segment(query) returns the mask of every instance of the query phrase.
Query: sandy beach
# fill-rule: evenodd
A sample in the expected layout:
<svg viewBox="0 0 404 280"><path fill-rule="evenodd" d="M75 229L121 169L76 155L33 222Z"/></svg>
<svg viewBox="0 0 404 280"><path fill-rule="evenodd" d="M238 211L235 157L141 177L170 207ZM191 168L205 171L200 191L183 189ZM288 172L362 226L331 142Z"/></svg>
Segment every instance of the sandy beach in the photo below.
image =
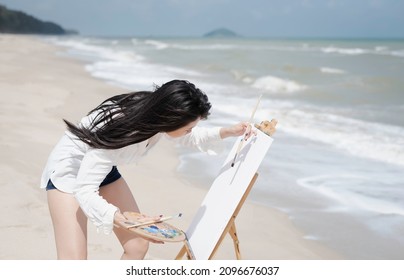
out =
<svg viewBox="0 0 404 280"><path fill-rule="evenodd" d="M2 132L0 136L0 147L1 151L0 168L2 187L0 191L1 218L0 241L0 258L9 260L36 259L50 260L56 258L53 231L46 200L46 192L39 188L40 175L49 153L63 133L65 128L62 118L75 122L103 100L110 96L126 92L125 89L115 87L92 77L85 70L82 63L64 55L63 50L53 45L48 44L34 36L0 35L0 128ZM185 231L206 193L206 189L192 185L176 172L179 161L176 149L169 143L161 141L139 164L119 167L121 172L129 184L142 211L150 215L182 212L185 216L172 223ZM304 233L295 227L285 214L273 209L253 204L247 200L237 219L237 227L243 259L342 259L344 258L316 241L304 239ZM89 259L119 259L122 250L114 235L106 235L97 233L93 224L88 224L89 234L88 241ZM146 259L174 259L183 244L152 244ZM230 237L226 237L215 259L235 259L234 248ZM263 231L253 230L258 224Z"/></svg>

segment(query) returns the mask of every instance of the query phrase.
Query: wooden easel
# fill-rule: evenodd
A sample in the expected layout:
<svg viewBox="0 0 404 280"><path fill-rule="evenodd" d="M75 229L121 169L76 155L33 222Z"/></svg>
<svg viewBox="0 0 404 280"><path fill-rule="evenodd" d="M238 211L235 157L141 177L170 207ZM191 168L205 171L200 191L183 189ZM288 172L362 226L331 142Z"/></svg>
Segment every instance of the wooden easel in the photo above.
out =
<svg viewBox="0 0 404 280"><path fill-rule="evenodd" d="M236 229L235 221L244 203L252 188L255 183L259 173L255 173L248 186L246 190L238 204L232 216L226 226L214 248L212 252L209 257L209 261L213 258L220 246L226 235L229 234L233 241L236 257L238 260L242 259L240 249L239 242ZM195 259L191 249L187 240L185 240L184 245L181 249L175 259L178 260L183 259L184 255L186 255L186 258L189 260Z"/></svg>
<svg viewBox="0 0 404 280"><path fill-rule="evenodd" d="M224 229L220 236L215 234L215 239L204 248L200 247L201 242L204 242L203 236L199 230L197 237L196 237L199 242L198 246L193 245L195 249L201 250L202 249L206 249L201 255L199 250L196 255L203 257L201 258L211 260L214 256L219 248L226 235L229 234L233 241L236 257L239 261L241 258L240 247L235 222L238 215L258 176L257 172L252 172L247 176L249 177L253 174L251 181L249 183L247 178L239 186L244 190L236 195L237 200L233 200L232 206L228 208L228 212L226 212L226 217L221 220L223 222L220 227L221 229L225 225ZM261 140L259 143L263 145L257 145L263 150L253 149L252 153L255 153L255 157L247 157L249 164L253 166L257 163L259 164L269 147L271 142ZM277 120L273 119L270 121L264 120L259 124L255 124L256 128L268 136L272 136L276 130ZM188 237L187 237L183 246L177 256L176 260L182 259L185 254L187 259L196 259L189 242ZM236 150L235 154L237 155L240 151L240 145L236 143L232 151ZM215 186L220 187L227 184L222 181ZM194 231L192 234L191 241L195 238L196 235ZM192 224L191 231L196 229L195 224ZM228 216L230 218L227 223L225 222ZM222 173L228 178L228 173ZM210 213L210 217L212 220L211 211ZM206 229L206 220L204 224ZM233 213L231 214L232 209L234 209ZM216 204L219 201L215 200ZM254 167L258 168L259 165ZM244 187L248 184L247 188ZM207 193L209 194L212 189ZM261 137L260 139L265 139Z"/></svg>

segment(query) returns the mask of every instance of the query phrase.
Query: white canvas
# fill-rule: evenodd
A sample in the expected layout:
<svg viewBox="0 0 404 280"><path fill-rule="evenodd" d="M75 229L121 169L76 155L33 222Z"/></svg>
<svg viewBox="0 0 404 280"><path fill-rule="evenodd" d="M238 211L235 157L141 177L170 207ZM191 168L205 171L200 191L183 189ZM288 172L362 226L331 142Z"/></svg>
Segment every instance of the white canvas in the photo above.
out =
<svg viewBox="0 0 404 280"><path fill-rule="evenodd" d="M259 167L269 148L272 143L273 139L259 130L257 130L257 136L250 137L244 144L237 158L233 167L231 167L234 157L242 137L237 139L230 153L224 163L218 175L212 184L200 207L186 232L189 242L190 247L196 259L205 260L209 258L221 236L244 194L248 186Z"/></svg>

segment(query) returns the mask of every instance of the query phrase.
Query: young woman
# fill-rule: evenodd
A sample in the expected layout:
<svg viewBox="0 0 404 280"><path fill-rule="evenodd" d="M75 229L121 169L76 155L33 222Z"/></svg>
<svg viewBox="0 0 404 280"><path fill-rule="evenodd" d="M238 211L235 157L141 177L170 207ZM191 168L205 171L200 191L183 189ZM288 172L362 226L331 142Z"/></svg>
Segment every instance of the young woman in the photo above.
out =
<svg viewBox="0 0 404 280"><path fill-rule="evenodd" d="M180 80L172 80L150 92L142 91L114 96L106 100L84 117L77 126L65 120L68 129L50 155L42 176L41 187L46 188L50 212L54 228L58 259L87 259L87 218L91 221L97 228L107 234L114 231L123 248L122 259L143 259L148 249L148 241L121 228L114 227L114 224L125 219L121 213L128 211L140 212L136 202L127 184L117 169L117 165L132 163L147 153L162 137L175 138L185 145L194 146L203 151L207 151L212 142L228 137L244 135L249 127L248 123L240 123L233 126L221 128L203 128L197 127L198 122L208 117L211 106L206 95L191 83Z"/></svg>

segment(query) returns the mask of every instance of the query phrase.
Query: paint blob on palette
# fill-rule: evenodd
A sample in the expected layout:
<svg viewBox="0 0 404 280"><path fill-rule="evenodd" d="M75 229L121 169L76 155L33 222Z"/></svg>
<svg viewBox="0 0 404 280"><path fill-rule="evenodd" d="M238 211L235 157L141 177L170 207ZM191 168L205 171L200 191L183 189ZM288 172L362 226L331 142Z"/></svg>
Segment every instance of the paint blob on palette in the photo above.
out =
<svg viewBox="0 0 404 280"><path fill-rule="evenodd" d="M130 231L146 238L152 239L157 241L170 242L180 242L185 240L185 233L181 230L165 222L156 222L151 224L143 225L136 227L130 226L142 223L145 221L145 215L135 212L124 212L123 215L128 219L128 223L124 224L121 223L120 225Z"/></svg>

